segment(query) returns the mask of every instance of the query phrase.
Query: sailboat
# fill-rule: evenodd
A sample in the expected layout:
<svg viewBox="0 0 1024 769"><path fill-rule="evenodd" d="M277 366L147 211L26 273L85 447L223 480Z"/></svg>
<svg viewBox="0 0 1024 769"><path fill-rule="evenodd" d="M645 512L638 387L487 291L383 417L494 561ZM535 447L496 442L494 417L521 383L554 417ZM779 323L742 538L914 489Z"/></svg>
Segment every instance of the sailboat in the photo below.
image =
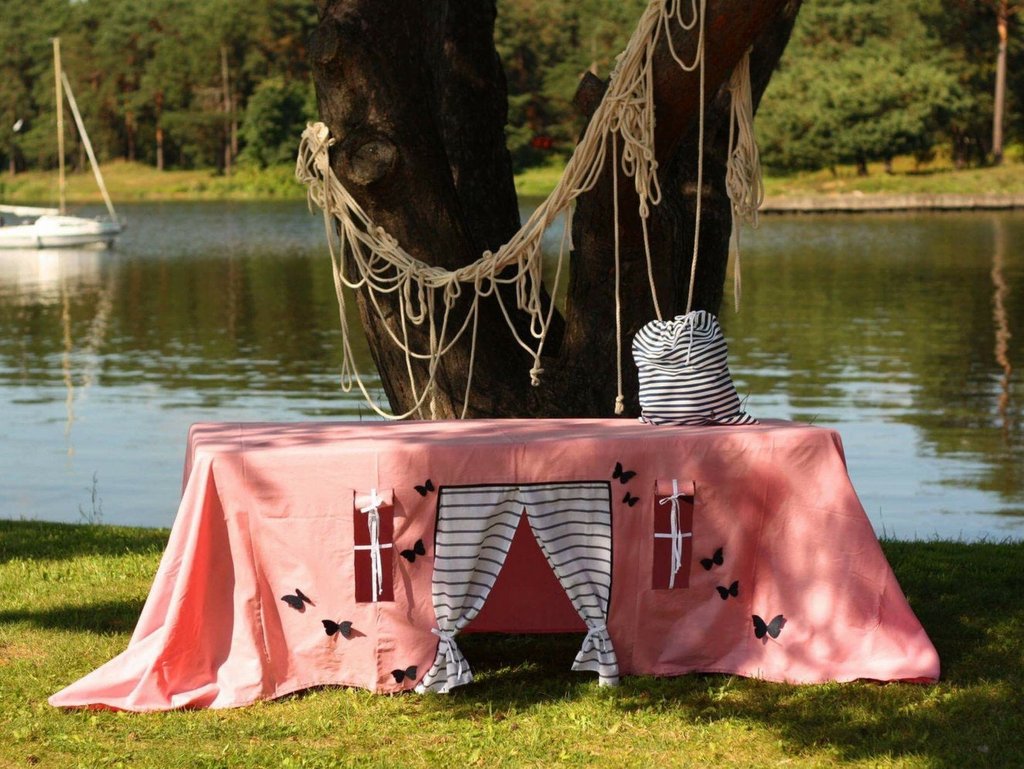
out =
<svg viewBox="0 0 1024 769"><path fill-rule="evenodd" d="M59 38L53 39L56 99L59 177L59 207L55 209L26 206L0 205L0 223L6 214L15 217L19 222L0 226L0 249L32 249L89 246L95 245L110 246L123 229L123 224L119 221L108 193L97 161L68 80L61 67ZM63 103L65 93L97 183L109 213L109 218L87 218L69 215L66 211L66 189L64 159Z"/></svg>

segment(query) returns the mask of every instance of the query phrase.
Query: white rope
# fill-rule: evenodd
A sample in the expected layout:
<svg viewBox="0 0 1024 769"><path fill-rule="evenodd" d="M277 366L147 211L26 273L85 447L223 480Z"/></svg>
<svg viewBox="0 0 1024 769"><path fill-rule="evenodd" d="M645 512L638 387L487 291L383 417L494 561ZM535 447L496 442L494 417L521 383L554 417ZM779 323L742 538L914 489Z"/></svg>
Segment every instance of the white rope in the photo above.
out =
<svg viewBox="0 0 1024 769"><path fill-rule="evenodd" d="M705 88L704 39L705 30L703 22L705 14L706 0L701 0L700 15L701 24L698 36L698 46L695 62L700 65L699 76L698 144L695 217L693 243L686 309L686 314L691 313L695 287L698 257L703 194L703 187L705 104Z"/></svg>
<svg viewBox="0 0 1024 769"><path fill-rule="evenodd" d="M733 264L735 310L739 312L742 287L740 256L740 224L744 222L756 229L759 223L758 212L764 200L765 195L761 165L753 125L754 118L750 72L750 51L748 50L733 71L728 85L731 95L729 151L726 175L726 190L731 202L732 226L729 248L729 256Z"/></svg>
<svg viewBox="0 0 1024 769"><path fill-rule="evenodd" d="M614 142L612 147L613 163L613 188L612 192L613 204L613 217L616 224L614 228L614 278L615 324L617 392L614 407L614 412L617 416L624 412L624 401L622 367L622 334L621 311L620 278L620 243L619 230L617 224L619 220L618 209L618 165L617 146Z"/></svg>
<svg viewBox="0 0 1024 769"><path fill-rule="evenodd" d="M617 191L619 170L633 179L643 230L650 288L656 316L662 317L655 288L647 228L650 207L662 200L654 151L654 51L663 36L676 63L687 72L700 67L700 129L697 214L692 271L695 275L701 206L700 195L703 165L705 0L651 0L623 53L619 55L605 94L554 190L505 245L464 267L448 270L425 263L404 250L390 234L374 223L329 167L329 150L334 141L323 123L310 124L302 135L295 176L307 186L309 203L323 209L343 332L341 383L345 393L357 386L373 410L382 417L400 419L420 412L426 404L432 418L440 412L436 377L439 361L470 328L472 345L462 415L468 413L480 299L493 294L515 340L532 357L531 384L540 385L542 349L553 319L554 301L546 313L542 305L543 232L562 215L565 224L556 273L556 286L572 238L567 236L576 199L597 185L612 147L613 188ZM344 289L363 289L387 336L403 353L414 404L403 414L387 414L371 397L360 373L350 344ZM616 414L622 410L621 301L619 295L619 253L616 247L616 325L617 383ZM701 25L693 62L683 60L671 41L673 24L687 31ZM514 286L516 309L530 317L528 333L521 336L498 287ZM398 333L385 319L378 297L396 293L399 312ZM417 326L428 324L426 350L412 348L407 323ZM473 291L462 323L450 318L464 286ZM417 383L412 362L427 361L427 381ZM619 238L616 195L615 239ZM689 306L692 301L693 279L691 274Z"/></svg>

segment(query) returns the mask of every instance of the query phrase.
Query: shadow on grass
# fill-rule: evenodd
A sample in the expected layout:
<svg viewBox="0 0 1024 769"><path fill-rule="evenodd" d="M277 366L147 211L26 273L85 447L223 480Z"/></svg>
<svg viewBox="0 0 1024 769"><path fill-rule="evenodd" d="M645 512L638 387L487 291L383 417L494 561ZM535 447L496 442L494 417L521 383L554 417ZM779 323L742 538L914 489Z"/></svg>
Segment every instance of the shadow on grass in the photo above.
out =
<svg viewBox="0 0 1024 769"><path fill-rule="evenodd" d="M617 690L597 692L593 676L568 671L582 641L582 634L522 636L469 635L459 640L478 681L445 697L423 699L423 707L456 719L479 720L514 709L521 712L561 701L596 700L625 717L663 712L683 723L751 724L776 736L789 752L841 761L888 762L909 759L930 767L1019 766L1024 750L1024 574L1024 544L964 544L940 542L886 542L883 547L911 604L938 649L943 665L943 681L936 686L866 683L792 686L714 675L692 675L675 678L627 677ZM69 558L81 555L160 552L166 539L165 531L0 522L0 558ZM58 631L72 628L104 633L131 630L143 604L130 600L73 605L77 597L69 596L67 605L51 609L29 608L0 612L0 623L28 623Z"/></svg>
<svg viewBox="0 0 1024 769"><path fill-rule="evenodd" d="M48 609L20 609L0 611L0 625L18 623L28 623L47 630L69 630L93 632L103 634L128 632L134 629L142 609L144 601L129 601L102 602L78 605L65 605Z"/></svg>
<svg viewBox="0 0 1024 769"><path fill-rule="evenodd" d="M16 558L59 560L91 555L110 556L130 554L160 554L166 545L169 533L166 529L155 529L111 527L101 525L65 524L42 522L0 520L0 564Z"/></svg>
<svg viewBox="0 0 1024 769"><path fill-rule="evenodd" d="M1024 594L1024 544L965 544L942 542L886 542L884 548L913 607L936 646L943 664L943 681L937 686L865 683L791 686L718 675L693 675L674 678L626 677L619 688L607 694L623 714L667 710L690 722L709 723L724 721L755 723L773 732L795 753L816 753L826 749L844 761L916 758L933 767L1017 766L1024 753ZM435 705L457 718L480 718L490 712L530 709L543 703L592 695L594 676L567 672L583 637L575 634L552 636L466 636L461 644L479 680Z"/></svg>

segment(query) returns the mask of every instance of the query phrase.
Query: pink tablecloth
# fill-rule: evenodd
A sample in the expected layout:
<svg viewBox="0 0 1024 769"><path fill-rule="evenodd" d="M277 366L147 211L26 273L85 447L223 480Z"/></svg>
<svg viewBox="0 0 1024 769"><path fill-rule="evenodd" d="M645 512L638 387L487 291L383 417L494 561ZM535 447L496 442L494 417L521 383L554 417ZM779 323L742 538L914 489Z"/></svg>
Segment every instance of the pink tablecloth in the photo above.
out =
<svg viewBox="0 0 1024 769"><path fill-rule="evenodd" d="M184 707L233 707L323 684L343 684L385 693L411 688L439 657L438 621L431 595L440 500L446 490L584 483L607 492L610 521L610 603L606 605L607 629L620 673L667 675L713 671L798 683L866 679L934 681L939 673L938 657L889 568L847 475L840 438L833 430L783 423L743 427L652 427L625 420L513 420L430 423L199 424L190 431L183 498L159 571L129 646L122 654L50 698L57 707L96 706L142 711ZM538 547L524 516L485 607L466 629L535 632L594 629L596 621L582 622ZM366 590L365 516L359 515L373 491L388 529L381 529L384 600L357 600L357 590ZM669 590L662 555L672 548L665 531L673 479L680 493L679 569Z"/></svg>

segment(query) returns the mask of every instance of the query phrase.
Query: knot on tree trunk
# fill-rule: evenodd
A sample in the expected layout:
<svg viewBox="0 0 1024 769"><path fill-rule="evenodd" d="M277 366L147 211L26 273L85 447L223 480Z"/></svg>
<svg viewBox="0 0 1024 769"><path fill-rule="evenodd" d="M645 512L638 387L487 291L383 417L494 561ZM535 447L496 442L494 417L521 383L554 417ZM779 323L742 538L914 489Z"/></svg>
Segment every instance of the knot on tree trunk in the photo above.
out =
<svg viewBox="0 0 1024 769"><path fill-rule="evenodd" d="M398 158L398 150L394 143L383 137L375 137L364 141L358 141L352 149L346 152L343 166L346 176L355 183L364 186L369 185L384 178L394 168Z"/></svg>

